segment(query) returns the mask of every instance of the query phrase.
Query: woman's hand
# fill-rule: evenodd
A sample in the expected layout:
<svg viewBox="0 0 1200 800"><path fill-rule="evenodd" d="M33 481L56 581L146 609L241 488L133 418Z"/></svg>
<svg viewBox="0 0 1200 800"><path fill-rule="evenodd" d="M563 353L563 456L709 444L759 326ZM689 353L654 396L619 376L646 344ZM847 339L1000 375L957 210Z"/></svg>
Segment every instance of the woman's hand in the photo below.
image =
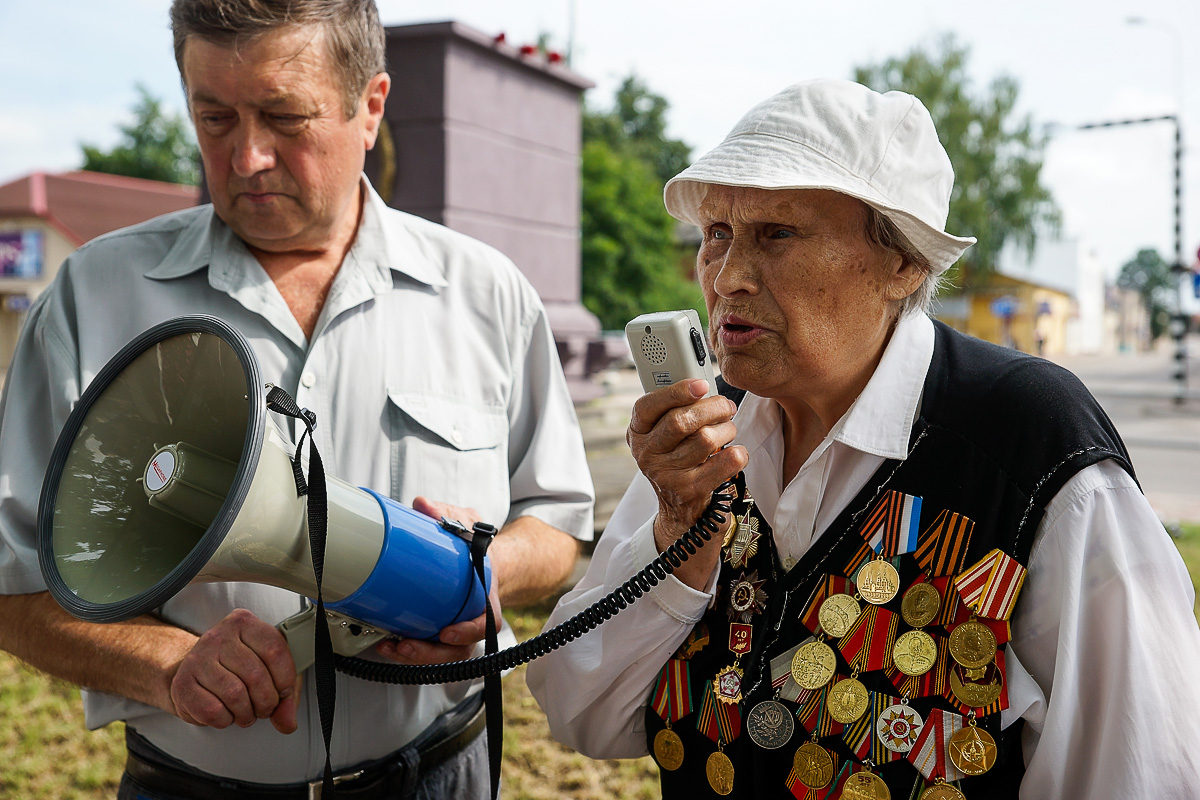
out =
<svg viewBox="0 0 1200 800"><path fill-rule="evenodd" d="M702 378L683 381L645 395L634 404L627 440L640 471L647 477L658 497L659 509L653 528L657 549L662 552L698 520L707 506L715 489L746 466L749 455L741 445L726 447L736 437L736 428L732 421L736 408L734 402L719 396L704 398L709 386ZM719 560L721 536L732 522L727 519L720 533L713 536L719 546L710 543L675 571L676 577L695 589L704 590Z"/></svg>

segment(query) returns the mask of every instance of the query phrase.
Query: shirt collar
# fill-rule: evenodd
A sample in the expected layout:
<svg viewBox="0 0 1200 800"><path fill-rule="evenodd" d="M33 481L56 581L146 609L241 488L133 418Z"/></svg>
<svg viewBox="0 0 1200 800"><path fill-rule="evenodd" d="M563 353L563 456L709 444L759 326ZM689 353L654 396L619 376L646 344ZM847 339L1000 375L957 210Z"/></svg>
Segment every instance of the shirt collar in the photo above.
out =
<svg viewBox="0 0 1200 800"><path fill-rule="evenodd" d="M926 314L906 314L897 323L879 364L863 391L833 428L828 438L858 450L885 458L902 460L906 457L913 423L919 410L924 382L933 353L934 331L932 323ZM747 394L734 418L739 430L738 441L752 451L764 445L779 428L780 412L774 401Z"/></svg>
<svg viewBox="0 0 1200 800"><path fill-rule="evenodd" d="M409 226L383 226L385 214L401 213L389 208L378 195L364 175L361 179L365 194L362 218L351 252L343 266L353 262L366 272L366 279L376 291L389 291L392 287L391 271L396 271L428 286L438 287L447 286L443 265L428 253L423 239ZM145 273L146 277L159 280L168 280L183 277L205 267L221 265L220 272L225 273L249 254L244 244L213 212L209 205L187 225L162 260Z"/></svg>

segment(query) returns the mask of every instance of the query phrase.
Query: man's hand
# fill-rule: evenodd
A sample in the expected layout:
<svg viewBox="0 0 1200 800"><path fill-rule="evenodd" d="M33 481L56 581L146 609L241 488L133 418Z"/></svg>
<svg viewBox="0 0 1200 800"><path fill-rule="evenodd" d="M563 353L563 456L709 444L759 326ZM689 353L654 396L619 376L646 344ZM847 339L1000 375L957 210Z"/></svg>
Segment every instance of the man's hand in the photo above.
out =
<svg viewBox="0 0 1200 800"><path fill-rule="evenodd" d="M654 527L655 543L661 553L700 518L717 487L745 467L749 455L743 446L724 447L733 441L737 431L732 421L737 406L729 400L719 396L703 398L708 389L707 381L692 379L644 395L635 402L627 439L638 467L650 482L658 498L659 508ZM705 588L719 557L720 547L705 548L674 571L677 578L696 589ZM723 533L731 522L727 520Z"/></svg>
<svg viewBox="0 0 1200 800"><path fill-rule="evenodd" d="M280 733L292 733L297 729L296 714L299 690L294 662L286 641L278 630L244 609L237 609L200 637L179 664L170 686L170 695L177 717L195 725L224 728L232 724L247 728L259 719L269 719Z"/></svg>
<svg viewBox="0 0 1200 800"><path fill-rule="evenodd" d="M383 657L405 664L433 664L465 660L473 656L476 643L485 639L486 616L481 615L475 619L452 624L440 631L437 642L417 639L388 639L376 646L376 652ZM482 519L476 510L430 500L419 495L413 499L413 509L435 519L445 518L458 521L469 530ZM502 623L496 575L493 570L489 598L498 628Z"/></svg>

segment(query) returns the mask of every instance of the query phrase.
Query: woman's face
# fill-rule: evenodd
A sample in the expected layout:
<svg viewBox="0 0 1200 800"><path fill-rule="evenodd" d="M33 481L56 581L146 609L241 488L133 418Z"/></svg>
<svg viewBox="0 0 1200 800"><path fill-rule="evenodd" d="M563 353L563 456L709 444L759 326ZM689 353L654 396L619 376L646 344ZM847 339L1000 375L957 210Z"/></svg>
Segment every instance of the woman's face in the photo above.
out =
<svg viewBox="0 0 1200 800"><path fill-rule="evenodd" d="M872 244L866 235L867 206L842 193L824 190L765 190L752 188L712 186L698 210L704 236L696 265L710 317L710 336L724 376L732 384L764 397L806 397L815 392L825 395L861 391L881 355L895 317L895 303L915 290L920 282L920 272L899 257Z"/></svg>

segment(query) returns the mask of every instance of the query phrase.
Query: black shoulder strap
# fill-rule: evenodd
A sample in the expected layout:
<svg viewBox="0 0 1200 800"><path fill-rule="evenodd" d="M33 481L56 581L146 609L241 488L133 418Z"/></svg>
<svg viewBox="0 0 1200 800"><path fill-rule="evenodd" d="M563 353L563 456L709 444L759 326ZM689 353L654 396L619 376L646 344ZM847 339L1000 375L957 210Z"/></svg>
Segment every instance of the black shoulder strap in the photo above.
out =
<svg viewBox="0 0 1200 800"><path fill-rule="evenodd" d="M718 375L716 379L717 390L720 395L733 401L739 407L746 393L746 390L737 388L728 383L722 376Z"/></svg>

